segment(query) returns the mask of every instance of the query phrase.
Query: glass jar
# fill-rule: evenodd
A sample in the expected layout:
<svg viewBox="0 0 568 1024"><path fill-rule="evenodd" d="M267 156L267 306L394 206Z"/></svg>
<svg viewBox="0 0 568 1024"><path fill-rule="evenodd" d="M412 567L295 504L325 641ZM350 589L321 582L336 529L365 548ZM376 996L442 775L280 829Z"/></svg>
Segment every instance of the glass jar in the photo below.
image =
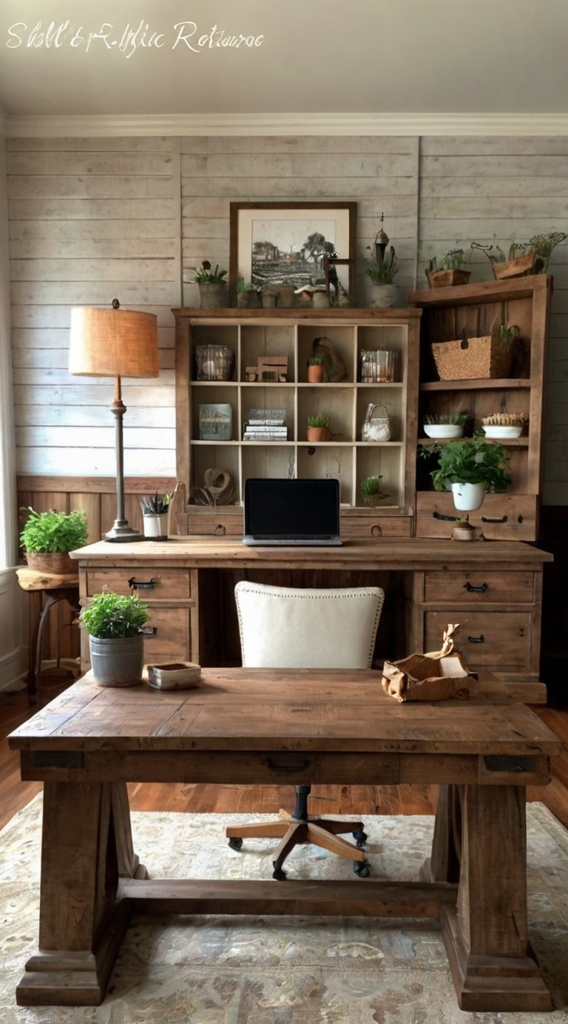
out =
<svg viewBox="0 0 568 1024"><path fill-rule="evenodd" d="M233 351L229 346L212 344L196 345L195 353L196 359L196 380L223 381L231 379L233 367Z"/></svg>

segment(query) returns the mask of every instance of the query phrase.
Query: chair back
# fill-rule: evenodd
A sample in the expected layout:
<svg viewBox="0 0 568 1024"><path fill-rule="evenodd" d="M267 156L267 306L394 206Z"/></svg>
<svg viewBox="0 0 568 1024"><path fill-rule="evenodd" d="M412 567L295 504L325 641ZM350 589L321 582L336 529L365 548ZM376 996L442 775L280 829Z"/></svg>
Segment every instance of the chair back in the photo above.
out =
<svg viewBox="0 0 568 1024"><path fill-rule="evenodd" d="M280 587L241 581L235 587L243 667L287 668L362 669L371 667L377 630L384 600L384 591L377 587L322 589Z"/></svg>

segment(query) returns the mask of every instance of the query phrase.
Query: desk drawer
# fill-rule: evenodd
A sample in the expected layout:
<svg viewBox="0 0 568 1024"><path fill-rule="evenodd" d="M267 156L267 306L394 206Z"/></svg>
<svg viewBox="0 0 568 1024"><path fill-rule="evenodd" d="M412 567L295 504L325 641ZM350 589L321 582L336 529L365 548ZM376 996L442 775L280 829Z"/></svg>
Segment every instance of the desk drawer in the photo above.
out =
<svg viewBox="0 0 568 1024"><path fill-rule="evenodd" d="M104 586L117 593L126 594L136 591L144 602L150 602L154 600L187 599L191 597L190 571L185 569L158 569L143 566L134 568L90 570L86 572L86 592L89 597L101 592Z"/></svg>
<svg viewBox="0 0 568 1024"><path fill-rule="evenodd" d="M144 628L146 632L151 629L155 631L144 639L144 663L152 663L173 660L190 661L192 652L191 641L191 609L172 606L155 608L150 607L150 618Z"/></svg>
<svg viewBox="0 0 568 1024"><path fill-rule="evenodd" d="M458 600L463 605L497 602L506 605L512 603L532 604L534 600L534 572L499 572L479 570L475 571L425 573L424 584L424 601L431 603L439 603Z"/></svg>
<svg viewBox="0 0 568 1024"><path fill-rule="evenodd" d="M447 611L428 611L424 613L425 641L425 651L440 650L444 630L449 622L461 623L455 638L456 648L463 654L470 669L483 668L495 668L513 672L525 669L531 664L531 612L494 612L474 611L469 608L460 607Z"/></svg>

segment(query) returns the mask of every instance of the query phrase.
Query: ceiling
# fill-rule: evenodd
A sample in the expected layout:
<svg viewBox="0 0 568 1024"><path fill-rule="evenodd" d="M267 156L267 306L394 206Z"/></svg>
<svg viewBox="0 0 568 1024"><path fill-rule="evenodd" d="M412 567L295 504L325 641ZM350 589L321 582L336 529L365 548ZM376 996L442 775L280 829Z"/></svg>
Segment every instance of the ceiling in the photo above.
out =
<svg viewBox="0 0 568 1024"><path fill-rule="evenodd" d="M198 4L191 0L23 0L0 0L0 106L8 119L44 115L159 115L410 114L568 114L568 3L564 0L359 0L209 0ZM241 36L257 45L221 46L222 38Z"/></svg>

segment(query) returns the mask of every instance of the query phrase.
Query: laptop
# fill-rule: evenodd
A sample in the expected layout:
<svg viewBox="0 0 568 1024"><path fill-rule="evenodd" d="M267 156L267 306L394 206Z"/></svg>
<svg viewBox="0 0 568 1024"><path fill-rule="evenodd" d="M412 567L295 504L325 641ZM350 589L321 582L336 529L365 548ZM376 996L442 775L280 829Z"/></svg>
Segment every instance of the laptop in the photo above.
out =
<svg viewBox="0 0 568 1024"><path fill-rule="evenodd" d="M310 479L250 478L245 481L243 543L250 546L340 546L340 492L338 479Z"/></svg>

